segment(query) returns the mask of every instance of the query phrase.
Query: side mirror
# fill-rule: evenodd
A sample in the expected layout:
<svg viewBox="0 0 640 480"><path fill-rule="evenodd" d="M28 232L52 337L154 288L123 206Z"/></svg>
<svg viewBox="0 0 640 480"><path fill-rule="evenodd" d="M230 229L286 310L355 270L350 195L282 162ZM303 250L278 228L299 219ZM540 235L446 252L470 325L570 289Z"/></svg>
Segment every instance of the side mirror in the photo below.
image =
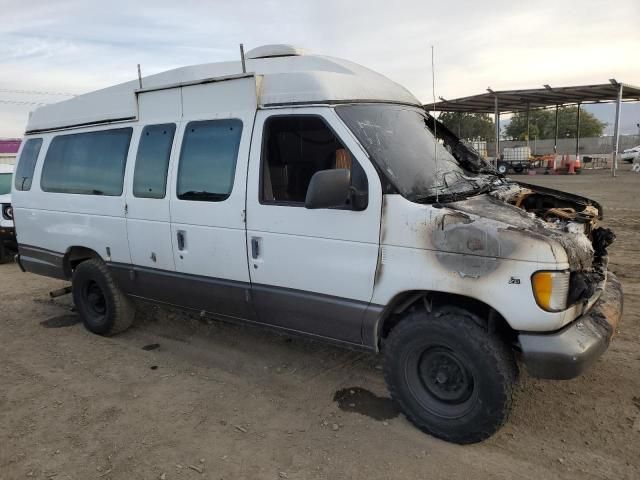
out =
<svg viewBox="0 0 640 480"><path fill-rule="evenodd" d="M307 190L305 202L305 208L311 209L344 207L351 204L350 193L351 173L349 169L331 169L316 172L312 177Z"/></svg>

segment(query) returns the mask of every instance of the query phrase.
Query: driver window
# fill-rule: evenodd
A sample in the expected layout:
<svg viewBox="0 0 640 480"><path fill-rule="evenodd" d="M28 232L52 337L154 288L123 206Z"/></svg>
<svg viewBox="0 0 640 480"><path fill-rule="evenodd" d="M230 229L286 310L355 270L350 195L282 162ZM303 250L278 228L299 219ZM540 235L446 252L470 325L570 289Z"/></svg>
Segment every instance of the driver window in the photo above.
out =
<svg viewBox="0 0 640 480"><path fill-rule="evenodd" d="M322 118L315 116L274 116L265 121L263 142L261 203L286 204L297 206L304 205L307 190L312 176L318 171L330 169L349 169L351 173L351 183L358 193L368 191L368 185L365 172L352 155L327 125Z"/></svg>

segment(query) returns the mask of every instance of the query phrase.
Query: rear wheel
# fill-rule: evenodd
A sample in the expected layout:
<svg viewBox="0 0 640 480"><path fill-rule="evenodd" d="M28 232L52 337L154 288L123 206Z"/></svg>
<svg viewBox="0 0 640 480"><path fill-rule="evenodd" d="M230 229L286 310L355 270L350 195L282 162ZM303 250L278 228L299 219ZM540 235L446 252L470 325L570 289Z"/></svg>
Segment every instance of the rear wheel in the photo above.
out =
<svg viewBox="0 0 640 480"><path fill-rule="evenodd" d="M91 332L101 335L114 335L127 329L132 324L135 313L135 308L132 302L117 286L105 264L99 259L90 259L81 263L74 271L72 285L74 302L86 328Z"/></svg>
<svg viewBox="0 0 640 480"><path fill-rule="evenodd" d="M509 168L508 164L504 162L498 162L497 167L497 171L501 174L505 174L508 172L508 168Z"/></svg>
<svg viewBox="0 0 640 480"><path fill-rule="evenodd" d="M517 367L511 351L501 340L476 323L471 315L461 309L429 314L424 311L417 311L409 314L391 332L385 344L385 378L392 397L410 421L425 432L448 441L464 444L482 441L497 431L506 421L511 410L512 394L517 374Z"/></svg>

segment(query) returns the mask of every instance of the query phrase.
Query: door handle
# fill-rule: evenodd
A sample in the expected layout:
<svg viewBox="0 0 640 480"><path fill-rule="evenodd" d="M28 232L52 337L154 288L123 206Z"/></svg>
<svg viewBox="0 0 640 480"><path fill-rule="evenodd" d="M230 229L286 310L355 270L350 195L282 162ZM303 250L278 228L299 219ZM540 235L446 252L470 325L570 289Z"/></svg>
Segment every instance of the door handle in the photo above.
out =
<svg viewBox="0 0 640 480"><path fill-rule="evenodd" d="M252 258L256 260L259 256L260 252L260 246L259 239L254 237L251 240L251 246Z"/></svg>
<svg viewBox="0 0 640 480"><path fill-rule="evenodd" d="M185 248L186 244L186 232L183 230L178 230L177 233L177 242L178 250L182 252Z"/></svg>

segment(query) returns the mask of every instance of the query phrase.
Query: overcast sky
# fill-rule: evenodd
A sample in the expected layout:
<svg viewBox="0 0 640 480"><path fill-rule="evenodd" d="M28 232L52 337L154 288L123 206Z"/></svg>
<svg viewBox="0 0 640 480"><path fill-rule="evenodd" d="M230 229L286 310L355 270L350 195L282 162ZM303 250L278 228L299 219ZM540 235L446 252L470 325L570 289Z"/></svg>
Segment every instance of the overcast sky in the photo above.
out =
<svg viewBox="0 0 640 480"><path fill-rule="evenodd" d="M0 137L22 136L30 106L6 102L51 102L66 98L58 95L43 95L32 92L45 92L78 94L135 78L137 63L141 63L145 75L184 65L237 59L240 41L249 49L267 43L289 43L305 47L313 52L346 58L378 71L409 88L421 101L431 101L430 45L436 46L436 95L450 98L484 92L486 88L501 89L608 82L609 78L640 85L640 0L594 1L590 0L502 1L356 0L286 1L104 0L0 0Z"/></svg>

